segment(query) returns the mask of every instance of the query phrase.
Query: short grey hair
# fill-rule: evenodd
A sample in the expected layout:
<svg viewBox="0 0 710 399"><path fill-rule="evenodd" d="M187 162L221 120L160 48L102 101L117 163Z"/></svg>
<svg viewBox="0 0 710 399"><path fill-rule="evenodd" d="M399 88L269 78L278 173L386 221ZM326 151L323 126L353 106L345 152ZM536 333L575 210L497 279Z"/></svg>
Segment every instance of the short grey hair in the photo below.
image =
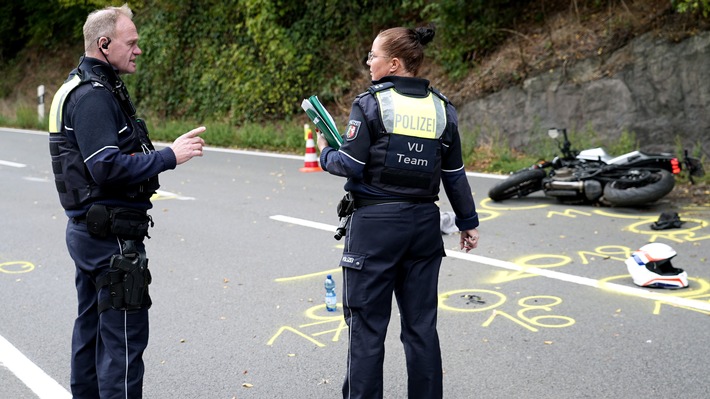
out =
<svg viewBox="0 0 710 399"><path fill-rule="evenodd" d="M92 46L97 46L97 40L101 37L110 37L115 33L116 23L121 14L132 20L133 13L126 3L120 7L109 6L103 9L93 11L89 14L83 27L84 41L85 51L89 51Z"/></svg>

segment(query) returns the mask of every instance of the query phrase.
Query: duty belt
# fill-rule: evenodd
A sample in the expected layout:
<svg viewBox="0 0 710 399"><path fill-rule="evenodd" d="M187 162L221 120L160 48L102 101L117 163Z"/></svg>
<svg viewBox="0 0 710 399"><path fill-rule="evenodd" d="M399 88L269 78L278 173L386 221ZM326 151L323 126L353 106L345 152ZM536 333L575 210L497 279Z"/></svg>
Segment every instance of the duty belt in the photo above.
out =
<svg viewBox="0 0 710 399"><path fill-rule="evenodd" d="M432 203L436 201L439 198L437 197L432 198L354 198L354 208L361 208L367 206L383 204L392 203L402 203L417 204Z"/></svg>
<svg viewBox="0 0 710 399"><path fill-rule="evenodd" d="M95 237L102 238L107 237L110 233L115 235L124 240L140 240L146 237L151 238L148 234L148 229L154 225L152 218L146 211L129 208L115 207L110 207L100 204L92 204L85 216L75 217L72 220L77 223L85 223L90 234Z"/></svg>

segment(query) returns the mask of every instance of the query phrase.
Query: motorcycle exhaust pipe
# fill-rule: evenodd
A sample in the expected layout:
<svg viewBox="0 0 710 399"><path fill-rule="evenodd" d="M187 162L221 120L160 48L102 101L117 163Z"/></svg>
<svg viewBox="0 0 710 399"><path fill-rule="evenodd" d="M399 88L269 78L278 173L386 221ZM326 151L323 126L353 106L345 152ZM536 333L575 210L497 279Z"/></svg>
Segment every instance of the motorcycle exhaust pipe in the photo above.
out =
<svg viewBox="0 0 710 399"><path fill-rule="evenodd" d="M545 183L544 187L546 195L553 196L574 196L582 192L587 199L593 201L599 199L603 193L603 189L601 183L595 180L586 180L584 181L573 182L559 181L552 181Z"/></svg>
<svg viewBox="0 0 710 399"><path fill-rule="evenodd" d="M575 190L581 192L584 190L584 184L580 181L576 182L558 181L552 181L546 183L545 188L551 190Z"/></svg>

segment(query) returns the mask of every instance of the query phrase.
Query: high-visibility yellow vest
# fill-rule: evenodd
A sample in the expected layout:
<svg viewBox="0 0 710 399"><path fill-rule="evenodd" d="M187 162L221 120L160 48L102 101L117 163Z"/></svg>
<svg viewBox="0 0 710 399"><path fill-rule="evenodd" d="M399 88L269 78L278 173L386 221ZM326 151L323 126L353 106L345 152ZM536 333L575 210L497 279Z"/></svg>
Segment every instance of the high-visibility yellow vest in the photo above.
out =
<svg viewBox="0 0 710 399"><path fill-rule="evenodd" d="M73 77L68 80L62 85L53 98L49 115L49 127L48 131L51 133L57 133L61 132L63 121L63 110L65 101L71 91L78 87L82 80L78 75L73 75Z"/></svg>
<svg viewBox="0 0 710 399"><path fill-rule="evenodd" d="M446 128L446 118L445 105L442 99L430 92L427 97L419 98L404 96L392 89L376 92L377 99L380 105L380 111L385 130L389 133L431 139L439 139Z"/></svg>

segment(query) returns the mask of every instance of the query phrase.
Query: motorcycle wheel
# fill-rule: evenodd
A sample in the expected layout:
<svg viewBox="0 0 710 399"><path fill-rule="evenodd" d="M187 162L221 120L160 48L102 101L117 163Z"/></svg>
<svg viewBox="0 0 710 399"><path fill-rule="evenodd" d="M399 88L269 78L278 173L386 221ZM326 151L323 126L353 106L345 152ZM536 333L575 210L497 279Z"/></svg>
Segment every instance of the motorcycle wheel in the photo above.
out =
<svg viewBox="0 0 710 399"><path fill-rule="evenodd" d="M500 201L516 197L523 197L534 192L542 189L542 181L546 174L545 170L539 169L528 169L513 174L505 180L490 189L488 195L494 201Z"/></svg>
<svg viewBox="0 0 710 399"><path fill-rule="evenodd" d="M675 177L669 172L662 169L649 171L650 175L646 180L646 184L628 184L628 180L633 180L634 175L629 175L625 176L619 181L614 181L606 185L603 192L603 199L611 205L620 206L634 206L648 204L656 201L663 197L672 191L675 183Z"/></svg>

